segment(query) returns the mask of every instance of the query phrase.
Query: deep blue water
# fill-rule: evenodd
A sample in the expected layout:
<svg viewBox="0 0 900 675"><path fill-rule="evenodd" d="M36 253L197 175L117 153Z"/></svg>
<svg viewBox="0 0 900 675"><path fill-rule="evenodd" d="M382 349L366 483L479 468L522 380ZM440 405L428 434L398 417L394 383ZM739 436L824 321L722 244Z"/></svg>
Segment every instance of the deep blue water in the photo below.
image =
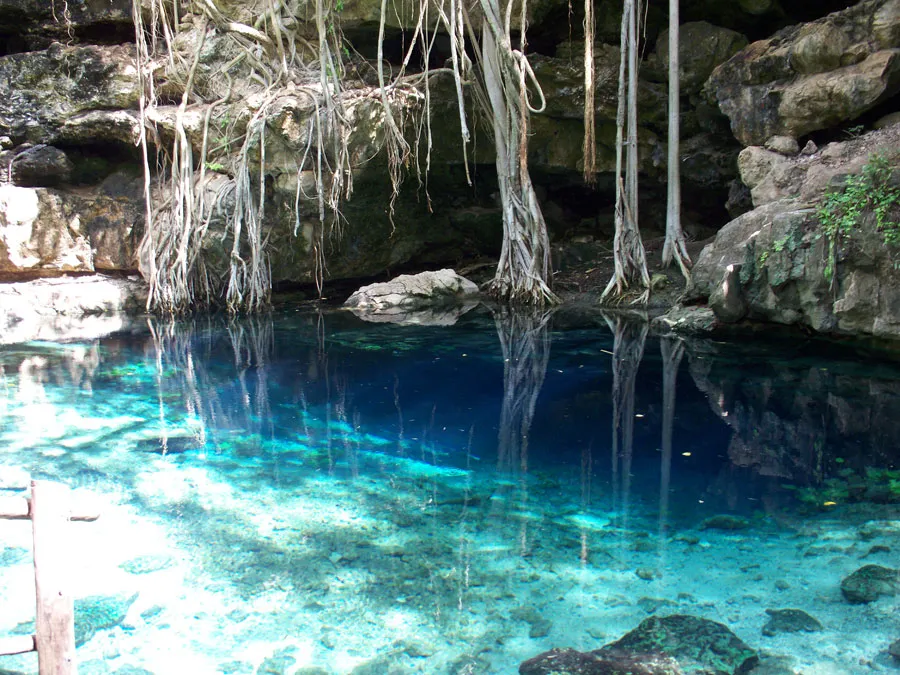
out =
<svg viewBox="0 0 900 675"><path fill-rule="evenodd" d="M372 325L346 313L297 309L248 320L205 318L170 323L152 320L103 339L74 343L31 343L0 348L0 486L11 495L30 477L55 480L102 495L108 513L89 529L76 566L82 596L128 599L116 621L99 622L78 653L84 672L148 672L512 673L523 660L557 645L593 650L633 629L648 614L688 613L722 622L788 673L870 673L869 663L892 669L886 646L900 637L896 595L855 606L841 597L840 580L866 563L897 567L900 544L900 367L808 341L734 344L647 336L640 325L594 315L559 314L544 321L504 320L478 308L451 326ZM4 536L1 633L28 629L28 543L17 524L0 524ZM760 634L768 608L803 608L826 626L822 633ZM33 657L0 658L0 668L33 672ZM737 529L712 528L706 519L724 514Z"/></svg>

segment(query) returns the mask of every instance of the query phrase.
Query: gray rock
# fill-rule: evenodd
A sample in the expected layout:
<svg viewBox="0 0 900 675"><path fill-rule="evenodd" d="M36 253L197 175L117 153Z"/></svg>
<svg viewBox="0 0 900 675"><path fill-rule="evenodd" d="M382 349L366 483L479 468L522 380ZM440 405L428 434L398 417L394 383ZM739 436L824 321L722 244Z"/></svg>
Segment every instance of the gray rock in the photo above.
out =
<svg viewBox="0 0 900 675"><path fill-rule="evenodd" d="M793 156L800 152L799 144L795 138L791 136L774 136L766 141L765 145L766 149L776 152L783 155Z"/></svg>
<svg viewBox="0 0 900 675"><path fill-rule="evenodd" d="M95 196L87 198L49 188L29 188L0 184L0 273L29 275L42 274L51 275L63 272L93 272L97 270L136 271L137 267L136 248L143 230L143 206L136 200Z"/></svg>
<svg viewBox="0 0 900 675"><path fill-rule="evenodd" d="M60 128L73 116L95 110L112 109L137 109L140 93L132 46L127 45L105 46L77 46L67 47L55 42L48 49L0 57L0 82L4 82L3 95L0 99L0 133L37 143L52 143L59 135Z"/></svg>
<svg viewBox="0 0 900 675"><path fill-rule="evenodd" d="M896 112L890 113L878 119L873 125L873 129L883 129L900 123L900 111Z"/></svg>
<svg viewBox="0 0 900 675"><path fill-rule="evenodd" d="M729 118L734 135L744 145L761 145L774 135L788 135L796 138L856 118L898 90L900 80L900 31L895 28L897 12L895 0L865 0L856 5L813 22L790 27L767 39L755 42L718 67L707 81L706 92Z"/></svg>
<svg viewBox="0 0 900 675"><path fill-rule="evenodd" d="M722 280L715 287L709 298L709 305L716 314L716 318L725 323L733 323L739 321L745 317L747 312L747 303L741 292L740 274L742 266L738 264L731 264L726 267Z"/></svg>
<svg viewBox="0 0 900 675"><path fill-rule="evenodd" d="M72 163L63 151L48 145L40 144L35 146L21 146L13 151L0 153L0 174L5 173L9 181L16 185L28 187L38 187L55 186L68 182L71 176L72 168Z"/></svg>
<svg viewBox="0 0 900 675"><path fill-rule="evenodd" d="M842 594L847 601L855 604L870 603L883 596L893 597L900 593L900 571L878 565L867 565L860 568L842 580L840 586Z"/></svg>
<svg viewBox="0 0 900 675"><path fill-rule="evenodd" d="M459 275L451 269L443 269L435 272L424 272L414 275L400 275L389 282L372 284L359 289L348 298L343 306L375 312L397 308L410 311L441 304L450 304L478 293L478 287L472 282Z"/></svg>
<svg viewBox="0 0 900 675"><path fill-rule="evenodd" d="M830 144L812 156L787 157L754 145L740 154L740 171L751 192L755 209L737 217L719 230L714 241L703 249L692 271L692 281L683 301L713 303L721 321L732 315L721 287L731 266L739 270L741 297L746 303L746 318L773 323L800 325L821 333L870 336L900 340L900 272L894 265L896 250L884 243L884 235L874 225L874 219L864 218L836 250L836 266L830 261L827 239L823 236L817 209L827 191L845 180L847 174L861 172L876 148L891 165L900 164L900 126L893 126L843 142ZM834 284L829 279L833 270Z"/></svg>
<svg viewBox="0 0 900 675"><path fill-rule="evenodd" d="M735 31L703 21L683 23L679 27L679 77L682 96L698 93L716 67L747 46L749 40L743 35ZM668 65L668 28L659 33L655 55L660 70L667 73Z"/></svg>
<svg viewBox="0 0 900 675"><path fill-rule="evenodd" d="M766 608L766 612L771 618L762 628L763 635L772 636L780 632L816 632L824 630L822 624L803 610L795 609L787 609L779 610Z"/></svg>

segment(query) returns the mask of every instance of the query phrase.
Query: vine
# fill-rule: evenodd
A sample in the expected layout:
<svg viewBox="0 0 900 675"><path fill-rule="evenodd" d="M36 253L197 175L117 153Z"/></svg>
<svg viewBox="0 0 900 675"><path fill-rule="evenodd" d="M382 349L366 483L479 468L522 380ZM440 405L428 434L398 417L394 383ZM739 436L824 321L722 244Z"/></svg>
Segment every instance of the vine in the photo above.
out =
<svg viewBox="0 0 900 675"><path fill-rule="evenodd" d="M900 221L891 219L892 208L900 204L900 188L891 183L893 168L888 159L880 154L873 154L859 174L850 175L842 187L827 192L817 211L827 243L827 258L824 273L826 279L834 288L837 252L841 238L850 237L854 229L860 226L866 214L874 214L876 227L881 233L885 246L900 246Z"/></svg>

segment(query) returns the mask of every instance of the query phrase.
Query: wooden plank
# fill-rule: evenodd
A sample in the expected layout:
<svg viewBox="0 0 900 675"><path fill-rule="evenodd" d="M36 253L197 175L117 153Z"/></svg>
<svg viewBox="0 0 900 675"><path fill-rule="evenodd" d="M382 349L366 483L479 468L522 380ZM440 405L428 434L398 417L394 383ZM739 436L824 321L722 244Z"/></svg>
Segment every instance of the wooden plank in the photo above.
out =
<svg viewBox="0 0 900 675"><path fill-rule="evenodd" d="M39 675L76 675L74 627L74 602L67 584L67 565L71 550L69 518L69 489L62 485L46 481L32 481L31 511L33 524L33 542L36 594L36 646L38 654Z"/></svg>
<svg viewBox="0 0 900 675"><path fill-rule="evenodd" d="M0 519L17 520L24 520L30 518L29 505L28 500L24 497L4 497L0 499Z"/></svg>
<svg viewBox="0 0 900 675"><path fill-rule="evenodd" d="M34 635L23 635L21 636L13 636L0 638L0 655L12 655L26 653L36 650Z"/></svg>
<svg viewBox="0 0 900 675"><path fill-rule="evenodd" d="M29 503L27 499L23 497L6 497L0 499L0 519L13 520L26 520L30 518ZM70 514L69 519L73 521L90 522L97 520L100 516L99 510L94 505L87 503L75 502L72 506L72 511Z"/></svg>

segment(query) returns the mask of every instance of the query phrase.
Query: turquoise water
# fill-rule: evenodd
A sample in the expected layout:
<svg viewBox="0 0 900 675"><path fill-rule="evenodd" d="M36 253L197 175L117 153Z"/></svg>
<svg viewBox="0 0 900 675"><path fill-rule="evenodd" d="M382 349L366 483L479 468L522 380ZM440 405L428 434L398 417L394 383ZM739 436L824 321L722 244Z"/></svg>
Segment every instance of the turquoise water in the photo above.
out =
<svg viewBox="0 0 900 675"><path fill-rule="evenodd" d="M342 312L285 311L252 320L149 321L103 339L70 343L35 342L0 348L0 494L17 495L31 477L60 481L99 504L103 515L95 523L75 523L71 561L81 673L515 673L521 662L555 646L592 650L620 638L650 615L687 614L721 622L762 655L768 673L838 674L897 669L886 649L900 637L899 596L884 594L866 603L849 603L840 581L865 564L898 568L900 545L900 368L803 342L744 345L662 339L615 318L561 314L541 320L509 319L478 309L451 326L374 325ZM31 632L34 594L27 523L0 521L0 636ZM773 609L801 608L822 624L818 632L764 631ZM0 671L36 673L36 658L0 656Z"/></svg>

